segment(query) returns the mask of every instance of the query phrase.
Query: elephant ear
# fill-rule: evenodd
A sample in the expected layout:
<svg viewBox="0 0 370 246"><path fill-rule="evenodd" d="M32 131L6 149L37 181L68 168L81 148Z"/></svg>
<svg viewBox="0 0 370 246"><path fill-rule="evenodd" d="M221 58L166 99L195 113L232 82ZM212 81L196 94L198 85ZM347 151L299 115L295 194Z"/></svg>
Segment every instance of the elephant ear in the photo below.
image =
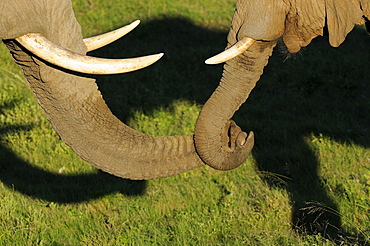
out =
<svg viewBox="0 0 370 246"><path fill-rule="evenodd" d="M306 46L310 43L312 39L320 35L323 35L323 29L325 25L325 0L307 0L303 1L291 1L291 5L289 13L286 17L285 24L285 32L283 38L285 44L287 48L290 53L294 53L298 52L301 48Z"/></svg>
<svg viewBox="0 0 370 246"><path fill-rule="evenodd" d="M368 0L362 0L367 3L362 4L357 0L347 0L343 1L333 0L326 0L326 10L327 26L329 34L329 43L334 47L338 47L344 40L347 34L353 29L356 24L360 24L363 19L364 14L362 8L363 6L367 5L367 13L369 9L369 5Z"/></svg>
<svg viewBox="0 0 370 246"><path fill-rule="evenodd" d="M370 32L370 1L366 0L362 0L361 3L361 8L363 12L363 16L366 22L365 21L366 28L369 34Z"/></svg>

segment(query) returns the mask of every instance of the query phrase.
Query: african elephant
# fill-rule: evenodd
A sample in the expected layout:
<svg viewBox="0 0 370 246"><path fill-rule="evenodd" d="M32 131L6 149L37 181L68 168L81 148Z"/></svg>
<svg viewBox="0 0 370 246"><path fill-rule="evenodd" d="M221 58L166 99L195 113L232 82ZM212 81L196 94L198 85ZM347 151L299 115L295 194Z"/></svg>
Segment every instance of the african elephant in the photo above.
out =
<svg viewBox="0 0 370 246"><path fill-rule="evenodd" d="M198 118L194 136L160 137L152 137L133 130L121 122L110 112L94 82L86 73L98 73L106 71L98 71L107 61L98 60L86 61L85 54L90 41L83 41L79 24L75 18L70 1L42 0L5 0L1 4L0 36L11 52L15 61L20 65L26 78L53 127L67 144L82 158L104 171L121 177L133 179L152 179L170 176L208 164L216 169L227 170L237 167L243 162L253 146L253 133L246 134L230 119L234 113L246 99L258 80L278 38L282 37L286 46L290 52L297 52L300 47L307 45L315 37L323 34L326 26L329 32L330 42L333 46L339 45L355 24L369 19L369 2L351 0L334 4L334 0L282 1L238 1L228 37L228 45L237 56L226 63L220 85L204 106ZM37 48L29 47L26 40L35 42L36 47L44 37L63 47L75 52L71 57L75 57L76 62L65 64L58 63L60 59L45 57L39 50L44 50L44 46ZM66 51L59 47L52 46L50 52L58 51L58 56L62 56ZM92 68L80 67L81 63L99 64ZM216 61L223 63L224 59L216 56ZM121 68L126 66L119 62ZM61 31L60 26L67 31ZM107 71L113 74L117 71ZM249 50L244 49L251 46Z"/></svg>
<svg viewBox="0 0 370 246"><path fill-rule="evenodd" d="M85 56L87 51L102 46L96 41L110 39L106 36L83 40L80 26L75 17L70 0L3 0L0 4L1 17L0 22L0 37L9 49L16 63L21 66L30 87L55 130L68 145L82 158L98 168L117 176L132 179L153 179L165 177L181 173L204 165L195 150L193 136L155 137L143 134L132 129L117 119L111 112L102 97L94 80L87 74L114 73L137 69L148 65L160 58L161 54L132 60L118 60L111 61L92 58ZM72 58L64 61L65 56ZM137 22L128 27L133 28ZM44 54L54 54L48 57Z"/></svg>
<svg viewBox="0 0 370 246"><path fill-rule="evenodd" d="M204 106L197 120L195 131L195 143L197 152L205 163L217 169L233 168L240 165L246 158L253 144L253 132L248 135L242 131L230 119L233 115L246 100L259 79L278 40L282 40L288 51L295 54L303 47L308 45L312 39L320 35L328 34L330 44L335 47L339 46L356 24L366 23L369 32L370 6L370 0L238 0L227 40L228 41L227 50L216 56L209 59L205 63L214 64L226 61L221 80L219 85Z"/></svg>

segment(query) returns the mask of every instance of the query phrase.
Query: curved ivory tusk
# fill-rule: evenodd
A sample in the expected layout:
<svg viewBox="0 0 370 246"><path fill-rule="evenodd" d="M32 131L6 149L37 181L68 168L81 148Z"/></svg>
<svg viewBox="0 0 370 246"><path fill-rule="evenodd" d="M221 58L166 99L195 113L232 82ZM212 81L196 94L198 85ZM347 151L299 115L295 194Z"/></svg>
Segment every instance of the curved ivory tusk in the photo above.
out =
<svg viewBox="0 0 370 246"><path fill-rule="evenodd" d="M239 41L228 49L210 58L205 61L206 64L217 64L225 62L241 54L251 47L256 40L253 39L248 37L244 37Z"/></svg>
<svg viewBox="0 0 370 246"><path fill-rule="evenodd" d="M34 33L29 33L15 39L19 42L19 43L35 55L48 62L62 68L82 73L91 74L116 74L134 71L148 66L160 59L163 55L163 53L141 57L128 59L108 59L91 57L79 54L66 49L52 42L40 34Z"/></svg>
<svg viewBox="0 0 370 246"><path fill-rule="evenodd" d="M88 48L87 52L92 51L100 48L117 40L125 35L131 31L139 25L140 21L141 20L136 20L130 24L122 27L118 29L107 33L92 37L84 39L85 44Z"/></svg>

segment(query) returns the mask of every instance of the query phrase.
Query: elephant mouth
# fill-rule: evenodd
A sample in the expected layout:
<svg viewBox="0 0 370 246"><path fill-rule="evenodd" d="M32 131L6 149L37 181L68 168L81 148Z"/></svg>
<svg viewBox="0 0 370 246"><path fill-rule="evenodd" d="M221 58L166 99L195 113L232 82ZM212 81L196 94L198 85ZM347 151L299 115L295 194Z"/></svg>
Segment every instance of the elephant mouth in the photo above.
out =
<svg viewBox="0 0 370 246"><path fill-rule="evenodd" d="M253 142L254 136L253 131L248 134L241 129L234 121L230 120L226 123L224 133L221 138L223 149L224 151L229 152L233 152L246 146L248 146L249 143Z"/></svg>

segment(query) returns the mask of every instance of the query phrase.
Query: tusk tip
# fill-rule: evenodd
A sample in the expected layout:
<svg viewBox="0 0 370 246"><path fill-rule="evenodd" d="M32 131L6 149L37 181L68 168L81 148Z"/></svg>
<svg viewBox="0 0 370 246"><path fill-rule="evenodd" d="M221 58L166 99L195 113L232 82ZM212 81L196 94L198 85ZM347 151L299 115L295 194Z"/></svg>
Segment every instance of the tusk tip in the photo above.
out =
<svg viewBox="0 0 370 246"><path fill-rule="evenodd" d="M159 54L155 54L147 56L149 60L148 61L148 65L154 64L156 62L164 56L164 53L157 53Z"/></svg>
<svg viewBox="0 0 370 246"><path fill-rule="evenodd" d="M85 44L87 47L87 52L95 50L100 48L115 41L124 36L130 32L134 29L140 24L140 20L135 20L137 21L134 21L128 25L122 27L110 32L96 36L84 39Z"/></svg>
<svg viewBox="0 0 370 246"><path fill-rule="evenodd" d="M212 57L208 59L205 61L205 64L210 65L215 65L223 62L219 62L214 59L214 57Z"/></svg>
<svg viewBox="0 0 370 246"><path fill-rule="evenodd" d="M130 25L135 27L139 25L141 21L140 20L136 20L134 21L130 24Z"/></svg>
<svg viewBox="0 0 370 246"><path fill-rule="evenodd" d="M164 53L157 53L159 54L154 55L158 57L158 59L162 58L164 55Z"/></svg>

